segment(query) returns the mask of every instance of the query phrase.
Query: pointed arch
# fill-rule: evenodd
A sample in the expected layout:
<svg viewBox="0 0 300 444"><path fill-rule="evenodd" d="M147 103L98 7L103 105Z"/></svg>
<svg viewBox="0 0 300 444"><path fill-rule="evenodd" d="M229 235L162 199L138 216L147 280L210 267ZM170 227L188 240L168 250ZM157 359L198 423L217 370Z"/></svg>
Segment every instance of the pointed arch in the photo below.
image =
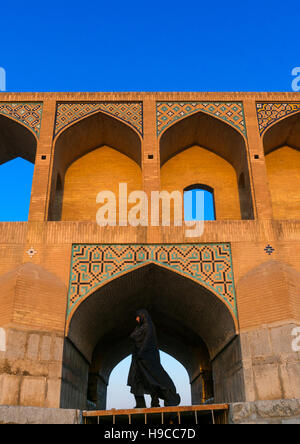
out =
<svg viewBox="0 0 300 444"><path fill-rule="evenodd" d="M300 192L299 188L300 174L300 112L285 117L269 126L269 128L264 132L263 141L268 179L274 217L276 219L300 219Z"/></svg>
<svg viewBox="0 0 300 444"><path fill-rule="evenodd" d="M288 146L295 149L300 150L300 109L297 113L287 116L282 117L281 119L274 122L267 128L263 135L263 143L264 147L265 155L267 155L273 151L283 146Z"/></svg>
<svg viewBox="0 0 300 444"><path fill-rule="evenodd" d="M36 154L37 140L36 136L21 122L14 120L8 116L0 115L0 165L16 158L16 157L20 157L34 164Z"/></svg>
<svg viewBox="0 0 300 444"><path fill-rule="evenodd" d="M24 221L28 219L29 206L32 186L33 168L31 164L35 163L37 144L37 138L35 133L33 132L21 121L13 119L9 116L0 114L0 156L1 182L4 182L6 191L1 197L0 202L2 209L2 215L1 220L8 221Z"/></svg>
<svg viewBox="0 0 300 444"><path fill-rule="evenodd" d="M63 186L66 173L71 164L91 152L103 146L111 148L126 156L137 164L141 169L141 137L135 130L126 123L121 121L116 118L106 114L100 111L85 117L80 120L73 123L62 132L58 136L54 143L54 157L52 169L52 175L49 216L49 220L55 220L56 214L62 213L53 210L58 207L57 200L58 194L56 190L57 177L59 174ZM99 165L99 171L101 174L101 165Z"/></svg>
<svg viewBox="0 0 300 444"><path fill-rule="evenodd" d="M207 375L215 371L215 399L220 402L236 396L231 388L241 381L240 376L232 374L232 362L225 362L223 350L235 350L235 356L239 356L239 343L237 327L233 317L228 308L217 296L203 286L182 275L153 263L134 269L98 288L78 306L71 319L66 334L65 355L66 365L70 370L71 360L67 357L72 355L77 369L82 368L80 383L72 396L83 399L88 390L87 376L89 372L89 392L93 392L97 403L97 408L105 408L107 383L110 373L118 362L132 352L129 336L135 325L135 310L142 307L147 308L150 313L157 330L160 349L174 357L186 368L192 385L193 403L199 403L203 398L204 386L209 393ZM68 399L68 384L62 386L62 399ZM239 396L242 396L243 388L239 386ZM230 378L231 379L229 392L227 385ZM65 402L64 407L71 406ZM218 372L221 365L222 373Z"/></svg>
<svg viewBox="0 0 300 444"><path fill-rule="evenodd" d="M215 329L211 334L213 339L210 339L205 332L205 327L211 322L207 319L202 323L201 332L201 337L207 338L206 344L216 344L210 348L213 356L224 345L221 341L232 339L238 331L238 327L237 320L227 304L225 304L217 293L203 283L201 284L192 278L183 275L160 264L148 263L136 267L131 270L118 275L93 289L83 298L79 302L73 309L68 318L66 334L74 343L78 343L79 348L86 350L87 356L91 357L91 352L96 344L91 341L91 337L94 336L93 329L97 323L103 324L98 319L99 314L102 318L104 312L100 306L105 305L108 307L114 305L116 310L122 312L122 304L127 303L125 292L132 293L132 297L136 296L137 292L147 285L152 276L155 283L161 282L158 287L157 291L163 287L165 292L167 289L166 281L169 281L169 287L174 292L168 296L171 303L172 297L176 300L175 291L180 284L184 287L189 287L188 295L192 294L194 303L203 306L209 306L211 312L207 313L208 317L216 319L221 313L224 320L217 325L217 321L210 321L215 324ZM76 327L77 322L81 322L84 316L89 316L89 324L90 336L88 341L90 345L86 342L82 343L82 335L78 334L80 327ZM128 311L133 315L141 301L137 299ZM186 302L188 303L190 296L186 296L180 303L182 310ZM226 334L220 333L223 329L224 325L231 325ZM107 297L113 291L115 300ZM177 317L181 317L182 313L177 307ZM118 312L114 311L111 315L116 318ZM158 275L164 276L164 280L155 277ZM197 309L194 314L195 317L199 312ZM158 299L156 303L160 304L162 302ZM138 285L134 291L131 289ZM215 342L219 343L218 347ZM74 337L75 330L77 332ZM108 320L103 325L107 324Z"/></svg>
<svg viewBox="0 0 300 444"><path fill-rule="evenodd" d="M201 171L198 171L201 165L201 159L205 154L205 152L213 154L223 161L224 165L218 165L213 169L213 164L217 162L212 159L207 159L209 168L204 169L207 175L209 171L211 175L211 183L215 179L220 183L227 180L223 176L227 167L224 162L230 164L232 171L230 180L233 194L237 199L237 205L234 201L232 204L235 209L236 206L240 214L238 218L236 209L231 215L224 217L234 219L240 218L245 219L253 219L254 215L247 149L247 140L239 131L228 123L221 120L202 111L198 111L175 122L165 130L160 138L160 159L162 169L170 161L174 161L175 157L184 153L188 156L188 150L193 149L196 147L204 152L193 159L193 165L186 169L186 173L182 170L176 181L176 173L169 181L173 189L181 189L191 184L186 182L191 173L197 176L202 175ZM239 178L243 172L245 188L239 187ZM210 182L206 184L213 187ZM184 168L181 161L181 169ZM202 182L201 177L197 180ZM195 182L196 177L192 178ZM229 172L225 175L228 176Z"/></svg>
<svg viewBox="0 0 300 444"><path fill-rule="evenodd" d="M200 112L204 113L226 123L237 130L246 138L246 133L247 134L245 125L243 103L241 102L157 102L157 133L160 137L165 131L165 130L174 124L187 117Z"/></svg>
<svg viewBox="0 0 300 444"><path fill-rule="evenodd" d="M143 102L83 102L79 103L75 102L65 103L66 102L57 104L54 140L65 130L74 124L90 116L99 112L109 115L120 121L125 123L135 130L142 138L143 134Z"/></svg>

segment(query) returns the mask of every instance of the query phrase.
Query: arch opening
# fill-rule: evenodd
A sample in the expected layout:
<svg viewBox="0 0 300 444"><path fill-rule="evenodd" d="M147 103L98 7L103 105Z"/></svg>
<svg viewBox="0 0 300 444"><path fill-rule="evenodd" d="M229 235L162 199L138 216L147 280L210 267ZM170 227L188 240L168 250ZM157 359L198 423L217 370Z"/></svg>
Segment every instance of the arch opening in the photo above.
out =
<svg viewBox="0 0 300 444"><path fill-rule="evenodd" d="M107 402L106 406L108 410L114 408L122 408L126 409L130 408L134 408L135 404L134 398L130 392L130 387L126 386L127 382L127 376L129 371L131 360L131 356L129 355L117 364L112 371L109 378L107 392ZM165 352L160 351L160 357L162 365L172 379L180 395L181 401L180 405L191 405L190 383L187 371L181 363ZM151 397L146 394L146 405L150 407L151 401Z"/></svg>
<svg viewBox="0 0 300 444"><path fill-rule="evenodd" d="M225 304L210 291L190 279L155 264L147 264L113 280L97 290L82 302L72 316L65 344L63 365L78 379L75 387L66 378L62 383L61 406L67 408L85 408L88 400L99 409L105 409L107 388L110 374L116 365L132 352L129 336L135 326L135 311L142 307L148 310L156 327L160 350L169 354L183 365L188 373L191 386L192 404L200 404L213 397L216 402L226 402L244 399L244 391L239 342L234 319Z"/></svg>
<svg viewBox="0 0 300 444"><path fill-rule="evenodd" d="M27 221L28 217L31 193L33 175L37 142L33 134L23 125L7 117L0 115L0 189L6 191L1 194L0 203L2 210L0 221Z"/></svg>
<svg viewBox="0 0 300 444"><path fill-rule="evenodd" d="M300 192L299 188L300 178L300 112L276 123L267 130L263 138L266 165L274 218L277 219L300 219Z"/></svg>
<svg viewBox="0 0 300 444"><path fill-rule="evenodd" d="M113 191L121 181L141 187L141 140L137 132L124 123L103 113L98 112L72 125L60 134L55 144L48 220L96 220L96 197L99 192L105 190ZM91 209L82 213L82 201L90 203ZM57 176L60 176L61 188L57 188Z"/></svg>
<svg viewBox="0 0 300 444"><path fill-rule="evenodd" d="M236 129L214 117L200 111L179 121L167 129L162 135L160 141L161 175L162 188L167 190L172 189L182 190L193 183L204 183L214 189L215 193L217 219L254 219L251 188L245 139ZM244 177L244 189L239 188L239 179L242 173ZM226 205L222 206L222 202L226 201Z"/></svg>

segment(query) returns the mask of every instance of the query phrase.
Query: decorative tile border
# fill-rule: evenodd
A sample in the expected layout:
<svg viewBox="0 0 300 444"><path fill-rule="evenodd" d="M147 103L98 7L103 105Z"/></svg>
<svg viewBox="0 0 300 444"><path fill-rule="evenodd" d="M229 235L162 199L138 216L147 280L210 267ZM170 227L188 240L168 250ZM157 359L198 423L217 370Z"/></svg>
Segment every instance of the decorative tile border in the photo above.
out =
<svg viewBox="0 0 300 444"><path fill-rule="evenodd" d="M55 130L54 136L57 136L61 132L69 125L85 117L98 111L101 111L112 116L116 117L130 125L137 130L140 135L143 136L143 107L142 102L96 102L92 103L57 103Z"/></svg>
<svg viewBox="0 0 300 444"><path fill-rule="evenodd" d="M287 103L275 102L271 103L268 102L264 103L256 103L257 114L259 126L260 136L267 130L267 128L275 122L289 115L294 114L300 111L300 103Z"/></svg>
<svg viewBox="0 0 300 444"><path fill-rule="evenodd" d="M16 102L12 103L8 102L0 102L0 114L11 118L16 121L21 122L25 126L38 137L40 133L43 104L35 102L29 103Z"/></svg>
<svg viewBox="0 0 300 444"><path fill-rule="evenodd" d="M237 320L237 314L236 299L234 285L230 244L149 245L121 245L75 244L72 248L72 255L69 290L68 295L68 318L74 309L86 297L95 291L98 287L112 279L141 265L148 263L159 264L194 280L216 294L230 309Z"/></svg>
<svg viewBox="0 0 300 444"><path fill-rule="evenodd" d="M156 106L157 128L157 137L167 128L171 126L174 122L194 113L201 111L229 123L242 133L242 135L246 137L246 130L243 105L242 102L157 102Z"/></svg>

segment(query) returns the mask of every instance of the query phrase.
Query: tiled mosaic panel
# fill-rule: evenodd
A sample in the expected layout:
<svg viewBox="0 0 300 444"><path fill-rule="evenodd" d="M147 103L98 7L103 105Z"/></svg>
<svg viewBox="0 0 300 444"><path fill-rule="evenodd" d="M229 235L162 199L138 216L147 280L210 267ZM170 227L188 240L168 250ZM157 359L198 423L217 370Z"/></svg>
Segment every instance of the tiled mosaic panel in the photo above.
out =
<svg viewBox="0 0 300 444"><path fill-rule="evenodd" d="M236 305L231 256L231 249L229 244L197 244L195 245L73 245L70 281L68 300L68 315L83 297L96 290L98 286L115 277L138 266L149 262L159 264L192 278L205 286L218 295L233 312L236 317Z"/></svg>
<svg viewBox="0 0 300 444"><path fill-rule="evenodd" d="M257 109L257 113L259 126L260 136L265 132L267 128L275 122L289 115L294 114L300 111L300 103L257 103L256 105Z"/></svg>
<svg viewBox="0 0 300 444"><path fill-rule="evenodd" d="M59 134L65 127L72 123L98 111L102 111L119 119L122 120L133 127L143 136L143 108L141 102L96 102L94 103L61 103L57 104L55 130L55 136Z"/></svg>
<svg viewBox="0 0 300 444"><path fill-rule="evenodd" d="M23 103L19 102L13 103L5 103L1 102L0 105L0 113L22 123L24 125L38 137L40 133L43 103Z"/></svg>
<svg viewBox="0 0 300 444"><path fill-rule="evenodd" d="M214 116L232 125L237 129L246 137L246 131L243 106L242 102L157 102L156 112L157 120L157 135L159 136L162 132L176 121L194 113L201 111Z"/></svg>

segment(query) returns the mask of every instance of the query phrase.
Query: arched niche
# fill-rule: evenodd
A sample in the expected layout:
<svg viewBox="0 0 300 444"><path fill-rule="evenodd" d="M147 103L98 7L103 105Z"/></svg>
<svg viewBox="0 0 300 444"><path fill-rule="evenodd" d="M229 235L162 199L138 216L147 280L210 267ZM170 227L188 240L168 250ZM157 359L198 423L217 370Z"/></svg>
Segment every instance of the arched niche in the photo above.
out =
<svg viewBox="0 0 300 444"><path fill-rule="evenodd" d="M23 125L8 117L0 115L0 165L10 160L20 157L32 163L35 162L37 140L33 133Z"/></svg>
<svg viewBox="0 0 300 444"><path fill-rule="evenodd" d="M35 163L37 140L34 134L22 124L6 116L0 115L0 171L1 179L6 182L0 184L5 189L5 193L0 200L2 210L1 221L26 221L28 217L29 206L31 193L33 171L33 167L31 164Z"/></svg>
<svg viewBox="0 0 300 444"><path fill-rule="evenodd" d="M299 187L300 179L300 113L287 117L271 126L265 133L263 139L266 165L274 217L276 219L300 219L300 191Z"/></svg>
<svg viewBox="0 0 300 444"><path fill-rule="evenodd" d="M253 210L246 144L244 137L234 128L229 124L202 112L198 112L181 120L170 127L161 135L160 142L161 176L162 189L165 183L170 187L181 190L195 182L203 183L215 189L216 185L221 188L227 185L228 189L220 198L232 195L229 203L231 207L228 213L219 210L220 219L254 219ZM242 188L240 180L242 173L244 178ZM216 195L216 200L220 191Z"/></svg>
<svg viewBox="0 0 300 444"><path fill-rule="evenodd" d="M64 185L67 172L76 161L80 163L80 159L87 155L93 151L97 151L103 147L106 149L111 149L121 154L118 161L122 164L122 156L124 156L136 164L140 170L141 164L141 139L139 134L129 126L115 118L107 115L101 112L97 113L87 117L72 125L62 132L55 141L54 146L54 159L53 164L49 211L49 220L61 220L63 213ZM85 172L87 182L89 179L89 169L87 168ZM110 182L114 181L119 183L118 177L111 177ZM84 198L77 189L78 199L84 200ZM101 175L101 162L99 162L99 175ZM112 183L107 183L107 190Z"/></svg>

